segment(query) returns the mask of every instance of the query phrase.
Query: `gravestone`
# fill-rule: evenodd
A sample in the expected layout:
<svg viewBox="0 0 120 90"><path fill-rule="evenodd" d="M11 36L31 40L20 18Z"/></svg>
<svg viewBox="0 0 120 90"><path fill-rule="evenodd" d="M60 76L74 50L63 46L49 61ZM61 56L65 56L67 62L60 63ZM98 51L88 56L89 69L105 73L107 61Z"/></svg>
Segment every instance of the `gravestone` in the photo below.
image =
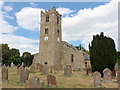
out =
<svg viewBox="0 0 120 90"><path fill-rule="evenodd" d="M28 80L28 83L27 81L25 87L28 88L44 88L44 82L37 77L35 77L33 78Z"/></svg>
<svg viewBox="0 0 120 90"><path fill-rule="evenodd" d="M24 69L23 65L21 65L17 70L17 75L21 75L21 71L25 70Z"/></svg>
<svg viewBox="0 0 120 90"><path fill-rule="evenodd" d="M101 79L101 74L97 71L93 73L94 81L94 86L97 87L101 87L102 86Z"/></svg>
<svg viewBox="0 0 120 90"><path fill-rule="evenodd" d="M64 74L66 77L70 77L72 74L72 67L69 65L67 65L64 69Z"/></svg>
<svg viewBox="0 0 120 90"><path fill-rule="evenodd" d="M112 82L112 74L111 70L110 70L107 68L103 70L103 78L104 82Z"/></svg>
<svg viewBox="0 0 120 90"><path fill-rule="evenodd" d="M48 86L51 88L55 88L57 85L56 81L56 77L53 75L49 75L47 76Z"/></svg>
<svg viewBox="0 0 120 90"><path fill-rule="evenodd" d="M49 73L49 69L48 65L45 64L43 67L43 74L48 74Z"/></svg>
<svg viewBox="0 0 120 90"><path fill-rule="evenodd" d="M26 79L27 79L26 74L26 69L25 68L21 70L19 82L21 83L25 83Z"/></svg>
<svg viewBox="0 0 120 90"><path fill-rule="evenodd" d="M44 68L43 64L39 64L39 71L42 72L43 72L43 66Z"/></svg>
<svg viewBox="0 0 120 90"><path fill-rule="evenodd" d="M30 71L29 69L24 69L26 70L25 73L26 73L25 76L26 77L25 80L28 80L29 79L29 75Z"/></svg>
<svg viewBox="0 0 120 90"><path fill-rule="evenodd" d="M35 66L33 65L30 66L30 70L31 74L33 72L35 72Z"/></svg>
<svg viewBox="0 0 120 90"><path fill-rule="evenodd" d="M2 79L3 81L7 81L8 79L8 68L5 66L3 66L2 69Z"/></svg>

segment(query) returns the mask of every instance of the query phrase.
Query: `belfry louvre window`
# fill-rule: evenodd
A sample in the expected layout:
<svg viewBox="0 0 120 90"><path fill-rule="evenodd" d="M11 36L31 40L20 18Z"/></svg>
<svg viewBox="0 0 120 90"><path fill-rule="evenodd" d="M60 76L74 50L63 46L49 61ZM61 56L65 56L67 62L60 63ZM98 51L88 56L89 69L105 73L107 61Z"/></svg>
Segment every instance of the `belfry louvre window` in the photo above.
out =
<svg viewBox="0 0 120 90"><path fill-rule="evenodd" d="M74 57L72 53L71 56L71 62L74 62Z"/></svg>
<svg viewBox="0 0 120 90"><path fill-rule="evenodd" d="M45 28L45 35L48 34L49 34L49 32L48 28Z"/></svg>
<svg viewBox="0 0 120 90"><path fill-rule="evenodd" d="M57 35L59 38L59 30L57 30Z"/></svg>
<svg viewBox="0 0 120 90"><path fill-rule="evenodd" d="M49 16L46 16L46 22L49 22Z"/></svg>

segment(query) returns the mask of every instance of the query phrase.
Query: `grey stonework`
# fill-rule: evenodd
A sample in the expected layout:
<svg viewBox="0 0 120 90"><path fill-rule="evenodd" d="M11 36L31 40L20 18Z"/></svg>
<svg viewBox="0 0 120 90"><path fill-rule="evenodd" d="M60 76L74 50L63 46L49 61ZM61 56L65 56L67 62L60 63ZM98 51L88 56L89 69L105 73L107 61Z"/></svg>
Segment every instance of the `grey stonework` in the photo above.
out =
<svg viewBox="0 0 120 90"><path fill-rule="evenodd" d="M6 66L2 66L2 81L7 81L8 79L8 68Z"/></svg>
<svg viewBox="0 0 120 90"><path fill-rule="evenodd" d="M48 86L51 88L55 88L57 86L56 77L53 75L49 75L47 76Z"/></svg>
<svg viewBox="0 0 120 90"><path fill-rule="evenodd" d="M72 73L72 67L69 65L67 65L64 69L64 73L65 77L71 77Z"/></svg>
<svg viewBox="0 0 120 90"><path fill-rule="evenodd" d="M112 82L112 73L110 69L107 68L103 70L103 78L104 82Z"/></svg>
<svg viewBox="0 0 120 90"><path fill-rule="evenodd" d="M45 88L44 87L44 82L37 77L35 77L33 78L28 80L25 85L26 88L38 88L40 89L38 90L42 90L39 88Z"/></svg>
<svg viewBox="0 0 120 90"><path fill-rule="evenodd" d="M101 87L102 86L101 79L101 74L100 73L96 71L96 72L93 73L94 83L94 87Z"/></svg>
<svg viewBox="0 0 120 90"><path fill-rule="evenodd" d="M81 50L78 50L77 48L70 44L64 41L62 41L62 28L61 24L62 20L61 13L60 15L54 6L52 9L53 10L44 11L46 12L41 11L41 16L40 39L40 44L39 53L35 54L34 55L33 66L34 64L37 68L37 64L39 63L45 65L43 64L47 64L49 67L50 68L51 66L55 66L56 68L56 70L64 69L66 66L67 65L71 65L73 70L75 70L79 69L83 70L83 69L85 65L85 58L89 56L88 54ZM49 19L49 20L46 19L50 18Z"/></svg>

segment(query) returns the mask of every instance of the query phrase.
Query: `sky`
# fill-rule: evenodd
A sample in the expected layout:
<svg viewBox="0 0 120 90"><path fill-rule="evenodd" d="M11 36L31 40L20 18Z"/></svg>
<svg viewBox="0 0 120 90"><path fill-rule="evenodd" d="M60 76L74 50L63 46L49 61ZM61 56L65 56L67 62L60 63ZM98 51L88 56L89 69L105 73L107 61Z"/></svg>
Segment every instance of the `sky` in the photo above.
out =
<svg viewBox="0 0 120 90"><path fill-rule="evenodd" d="M88 44L92 41L93 35L100 34L100 32L104 32L105 35L110 37L114 39L116 46L117 49L118 45L118 8L116 0L112 0L109 2L6 2L0 1L0 7L2 7L0 13L1 13L0 18L0 35L2 39L0 43L6 43L8 44L10 48L15 48L19 49L21 53L25 52L29 52L33 54L38 52L39 50L40 24L41 17L40 16L40 10L44 11L50 9L54 6L55 6L57 11L61 14L62 14L62 37L63 41L66 41L75 46L77 46L80 44L87 49L88 49Z"/></svg>

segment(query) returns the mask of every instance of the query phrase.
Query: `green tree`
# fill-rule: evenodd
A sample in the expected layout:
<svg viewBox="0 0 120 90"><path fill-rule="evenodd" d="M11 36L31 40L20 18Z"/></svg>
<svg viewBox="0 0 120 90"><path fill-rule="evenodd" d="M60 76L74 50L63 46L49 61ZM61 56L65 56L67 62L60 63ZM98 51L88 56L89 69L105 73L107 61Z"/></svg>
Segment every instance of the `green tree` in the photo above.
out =
<svg viewBox="0 0 120 90"><path fill-rule="evenodd" d="M32 64L33 60L33 55L30 55L32 54L28 52L24 52L22 56L23 58L23 62L25 66L30 66Z"/></svg>
<svg viewBox="0 0 120 90"><path fill-rule="evenodd" d="M11 51L10 52L11 56L20 55L19 49L13 48L9 50Z"/></svg>
<svg viewBox="0 0 120 90"><path fill-rule="evenodd" d="M8 60L11 55L10 52L10 48L9 50L8 44L1 44L0 47L2 47L2 65L5 64L6 66L10 65L10 62Z"/></svg>
<svg viewBox="0 0 120 90"><path fill-rule="evenodd" d="M93 39L90 46L90 43L89 45L90 57L92 68L93 73L95 71L99 71L102 75L102 73L105 68L110 68L108 69L113 70L114 67L116 63L117 57L117 53L115 48L115 44L113 39L109 37L104 36L104 34L102 31L100 35L98 35L98 34L94 36L93 35Z"/></svg>
<svg viewBox="0 0 120 90"><path fill-rule="evenodd" d="M118 65L120 65L120 51L118 52L117 53L118 58L117 61Z"/></svg>

